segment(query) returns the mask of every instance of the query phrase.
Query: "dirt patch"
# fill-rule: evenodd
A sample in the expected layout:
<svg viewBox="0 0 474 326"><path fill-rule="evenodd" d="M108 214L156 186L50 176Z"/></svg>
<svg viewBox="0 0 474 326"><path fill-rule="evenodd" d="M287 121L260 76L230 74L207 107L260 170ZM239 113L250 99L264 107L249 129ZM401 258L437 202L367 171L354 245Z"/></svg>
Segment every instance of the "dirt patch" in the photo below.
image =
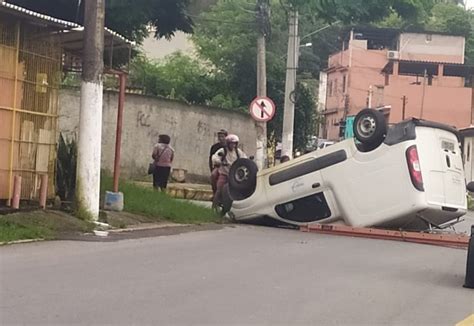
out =
<svg viewBox="0 0 474 326"><path fill-rule="evenodd" d="M134 214L126 212L118 212L106 211L108 212L103 212L104 216L102 221L107 223L114 228L124 228L137 225L144 223L161 222L160 218L151 218L146 216Z"/></svg>

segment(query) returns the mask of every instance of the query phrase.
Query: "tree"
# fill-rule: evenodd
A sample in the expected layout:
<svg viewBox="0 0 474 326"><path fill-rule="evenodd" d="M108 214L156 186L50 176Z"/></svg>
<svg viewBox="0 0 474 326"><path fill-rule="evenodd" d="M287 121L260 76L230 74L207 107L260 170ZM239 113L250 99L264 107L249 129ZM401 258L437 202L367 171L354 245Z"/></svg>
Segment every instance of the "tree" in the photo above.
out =
<svg viewBox="0 0 474 326"><path fill-rule="evenodd" d="M137 56L132 62L130 72L130 84L136 87L142 88L147 95L156 95L185 101L189 103L200 104L210 104L213 97L217 95L216 78L197 60L178 52L169 56L161 61L152 61L143 56Z"/></svg>
<svg viewBox="0 0 474 326"><path fill-rule="evenodd" d="M201 59L209 62L222 77L220 85L225 88L221 92L236 100L236 104L245 110L256 94L256 47L257 32L253 8L244 0L235 0L233 1L220 1L208 12L201 15L197 22L193 39L197 47ZM267 41L267 92L276 104L277 108L276 116L268 125L268 137L281 139L284 94L286 42L287 42L287 19L286 12L278 0L271 1L272 7L271 23L272 27L271 36ZM303 85L298 85L295 120L295 148L303 149L306 144L306 139L313 135L307 125L313 125L312 121L315 104L310 91Z"/></svg>
<svg viewBox="0 0 474 326"><path fill-rule="evenodd" d="M389 16L393 11L408 21L417 22L423 22L432 7L436 2L436 0L353 0L349 1L343 0L311 0L314 2L313 7L320 17L324 18L328 21L340 20L346 23L369 22L375 22Z"/></svg>
<svg viewBox="0 0 474 326"><path fill-rule="evenodd" d="M186 9L190 0L110 0L106 4L106 10L105 25L128 38L139 43L148 35L148 29L150 26L156 29L155 36L158 38L164 37L169 38L173 36L175 32L179 30L188 33L192 33L193 29L193 23L190 17L186 13ZM83 24L83 11L84 1L60 0L10 0L10 2L23 7L58 18Z"/></svg>
<svg viewBox="0 0 474 326"><path fill-rule="evenodd" d="M426 28L431 31L446 32L467 37L471 34L472 28L471 23L473 14L469 11L464 10L464 8L454 4L446 3L439 3L433 7L430 17L426 25Z"/></svg>

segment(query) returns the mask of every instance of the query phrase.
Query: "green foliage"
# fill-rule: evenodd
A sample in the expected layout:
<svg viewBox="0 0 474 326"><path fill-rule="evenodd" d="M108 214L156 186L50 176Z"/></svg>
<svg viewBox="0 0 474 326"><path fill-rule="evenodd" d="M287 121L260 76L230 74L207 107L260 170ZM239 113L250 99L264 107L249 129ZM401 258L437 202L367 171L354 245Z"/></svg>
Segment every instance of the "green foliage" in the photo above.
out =
<svg viewBox="0 0 474 326"><path fill-rule="evenodd" d="M5 242L28 239L54 239L63 233L79 233L90 232L95 226L91 223L85 222L64 213L56 211L40 210L42 211L24 212L0 216L0 242Z"/></svg>
<svg viewBox="0 0 474 326"><path fill-rule="evenodd" d="M473 13L465 10L463 8L453 4L439 3L433 7L430 17L425 27L430 31L447 32L457 35L470 36L472 28L471 25Z"/></svg>
<svg viewBox="0 0 474 326"><path fill-rule="evenodd" d="M425 18L436 0L353 0L349 1L345 0L312 0L316 3L313 7L319 16L329 21L341 20L345 23L374 22L383 19L388 16L393 12L395 12L406 20L413 22L422 22Z"/></svg>
<svg viewBox="0 0 474 326"><path fill-rule="evenodd" d="M47 239L52 237L52 232L46 228L34 226L27 226L11 221L0 219L0 242L8 242L20 240L33 239Z"/></svg>
<svg viewBox="0 0 474 326"><path fill-rule="evenodd" d="M404 27L407 23L397 12L393 11L389 14L389 15L382 20L376 23L375 25L382 28L398 28L400 29Z"/></svg>
<svg viewBox="0 0 474 326"><path fill-rule="evenodd" d="M239 105L238 101L225 91L222 86L221 79L222 74L212 70L207 66L198 60L182 54L178 52L169 56L163 60L159 61L152 61L143 56L137 56L132 62L130 72L129 84L134 87L142 88L147 95L163 96L168 98L181 100L190 103L216 106L228 109L233 109Z"/></svg>
<svg viewBox="0 0 474 326"><path fill-rule="evenodd" d="M244 0L237 0L233 1L220 1L209 11L201 15L201 19L196 26L193 38L201 58L211 63L221 76L221 80L219 84L222 89L221 93L233 100L233 104L245 108L256 95L256 54L257 30L253 18L248 12L248 2ZM272 29L271 37L267 41L267 95L273 99L277 107L276 115L268 125L268 132L270 137L281 138L284 100L286 51L288 25L287 20L287 13L278 0L271 1L272 9L271 21ZM312 121L315 104L310 92L302 85L298 87L295 120L295 148L303 148L311 130L304 126L313 125ZM306 50L304 56L301 61L302 73L309 71L315 75L319 73L320 62L314 56L310 50ZM220 22L233 22L224 24Z"/></svg>

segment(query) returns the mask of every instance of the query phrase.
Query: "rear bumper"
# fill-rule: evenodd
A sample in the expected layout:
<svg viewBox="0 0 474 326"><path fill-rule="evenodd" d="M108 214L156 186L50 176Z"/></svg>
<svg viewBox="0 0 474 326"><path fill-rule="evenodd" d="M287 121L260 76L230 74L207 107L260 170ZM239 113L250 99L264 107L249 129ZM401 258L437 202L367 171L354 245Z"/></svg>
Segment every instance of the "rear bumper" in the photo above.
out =
<svg viewBox="0 0 474 326"><path fill-rule="evenodd" d="M466 214L467 210L463 208L457 208L459 209L449 211L438 206L428 206L427 208L413 212L384 223L373 225L375 226L387 228L392 228L408 230L425 230L429 228L429 224L436 226L441 226L444 224L455 221Z"/></svg>

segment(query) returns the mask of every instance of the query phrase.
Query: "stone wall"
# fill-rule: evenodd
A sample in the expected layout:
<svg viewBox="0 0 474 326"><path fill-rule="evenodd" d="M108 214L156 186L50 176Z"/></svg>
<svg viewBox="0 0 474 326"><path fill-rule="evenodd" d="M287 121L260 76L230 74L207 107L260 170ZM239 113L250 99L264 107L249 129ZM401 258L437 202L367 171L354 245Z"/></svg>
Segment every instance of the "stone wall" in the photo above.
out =
<svg viewBox="0 0 474 326"><path fill-rule="evenodd" d="M121 166L122 176L137 179L145 178L148 165L151 161L151 154L153 146L157 141L158 135L163 133L171 136L171 144L175 150L175 161L172 167L186 169L190 180L207 180L209 174L208 165L209 148L216 141L216 132L223 128L240 136L242 149L249 155L255 155L256 141L256 132L255 125L251 118L244 113L228 111L217 108L186 104L182 102L147 96L131 94L126 94L122 137ZM113 171L118 94L114 92L104 92L102 135L102 169ZM79 89L62 89L60 95L60 105L59 130L68 138L77 137L79 121L80 97Z"/></svg>

